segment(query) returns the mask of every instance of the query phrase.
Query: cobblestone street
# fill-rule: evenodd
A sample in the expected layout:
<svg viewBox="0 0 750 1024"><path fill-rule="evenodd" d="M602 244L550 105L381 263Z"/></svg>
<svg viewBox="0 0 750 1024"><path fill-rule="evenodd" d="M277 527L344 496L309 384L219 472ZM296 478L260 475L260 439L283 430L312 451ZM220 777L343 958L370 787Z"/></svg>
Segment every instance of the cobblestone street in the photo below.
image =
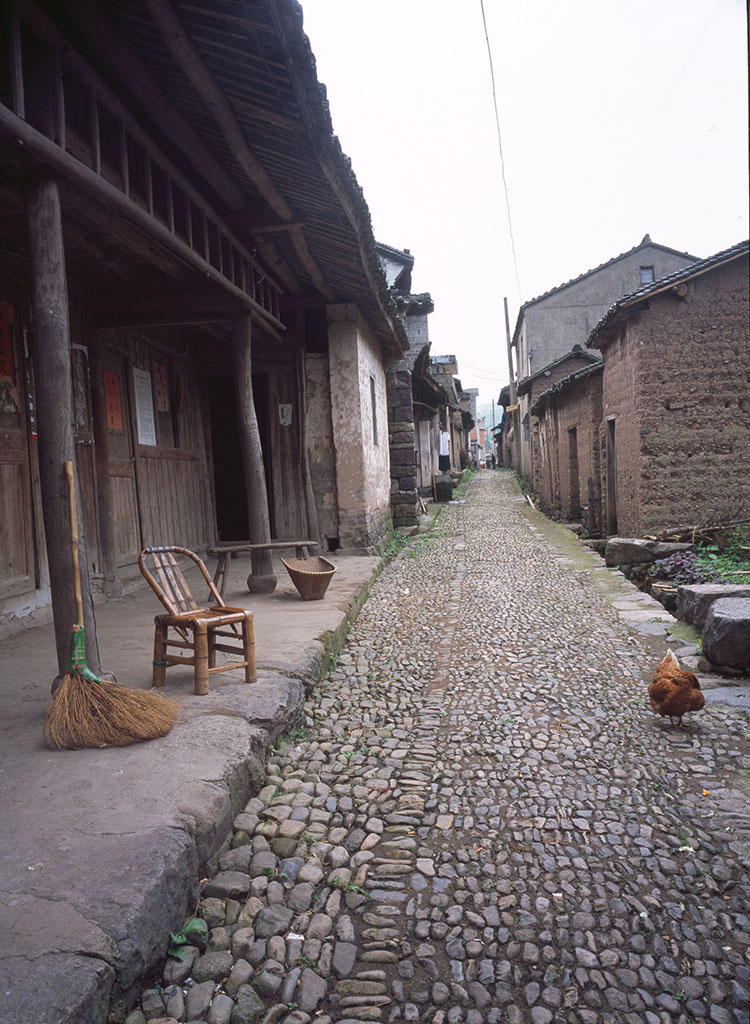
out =
<svg viewBox="0 0 750 1024"><path fill-rule="evenodd" d="M533 527L506 474L484 472L473 478L465 501L445 506L434 528L387 565L353 626L338 662L307 702L308 728L277 747L267 765L266 785L236 819L232 848L220 856L220 873L204 885L199 911L209 928L207 949L188 946L184 962L169 958L159 985L146 991L127 1024L162 1018L216 1024L357 1024L361 1021L422 1021L434 1024L615 1024L749 1023L750 890L747 818L720 803L728 782L747 793L750 774L750 724L742 713L713 703L676 731L648 708L647 688L655 666L653 652L621 620L588 571L572 565Z"/></svg>

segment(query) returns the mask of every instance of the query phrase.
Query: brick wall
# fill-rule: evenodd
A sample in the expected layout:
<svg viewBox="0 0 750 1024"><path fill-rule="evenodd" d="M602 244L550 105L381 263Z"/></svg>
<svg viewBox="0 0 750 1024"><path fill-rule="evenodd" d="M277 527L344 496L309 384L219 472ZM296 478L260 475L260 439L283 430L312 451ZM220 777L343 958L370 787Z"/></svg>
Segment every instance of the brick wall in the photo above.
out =
<svg viewBox="0 0 750 1024"><path fill-rule="evenodd" d="M747 516L750 500L750 356L748 256L684 282L679 294L672 290L653 296L647 309L641 304L615 339L604 347L604 416L617 416L617 477L618 533L638 536L685 524L719 522Z"/></svg>

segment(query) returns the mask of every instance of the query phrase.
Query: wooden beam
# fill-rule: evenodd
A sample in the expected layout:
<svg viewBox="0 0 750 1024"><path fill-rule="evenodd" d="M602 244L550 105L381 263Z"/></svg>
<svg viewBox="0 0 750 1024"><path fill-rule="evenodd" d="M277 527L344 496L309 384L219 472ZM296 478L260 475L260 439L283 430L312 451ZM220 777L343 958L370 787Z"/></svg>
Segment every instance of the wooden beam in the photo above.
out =
<svg viewBox="0 0 750 1024"><path fill-rule="evenodd" d="M266 239L263 235L259 234L252 237L262 260L276 275L288 291L296 296L302 295L305 290L294 272L278 251L273 241Z"/></svg>
<svg viewBox="0 0 750 1024"><path fill-rule="evenodd" d="M174 10L168 0L145 0L145 4L174 60L201 97L229 143L233 155L263 198L279 217L285 220L291 220L293 216L292 210L259 160L250 150L232 111L222 92L183 28Z"/></svg>
<svg viewBox="0 0 750 1024"><path fill-rule="evenodd" d="M122 100L92 69L49 18L41 12L31 0L18 0L23 12L24 19L43 40L64 53L64 62L82 81L93 89L102 105L120 124L121 130L131 136L175 183L179 185L195 208L222 228L235 246L251 261L252 257L244 245L221 220L202 193L195 188L187 177L178 170L147 134ZM127 153L123 144L121 157L125 162L121 169L124 183L127 177ZM44 133L50 138L54 138L52 127Z"/></svg>
<svg viewBox="0 0 750 1024"><path fill-rule="evenodd" d="M312 279L319 292L330 302L335 301L335 294L327 284L310 251L302 227L294 227L290 233L291 241L300 260Z"/></svg>
<svg viewBox="0 0 750 1024"><path fill-rule="evenodd" d="M231 210L240 211L246 204L246 196L188 122L165 96L159 83L143 61L119 32L114 29L95 0L76 0L67 10L83 34L98 52L106 54L108 65L125 83L160 130L184 155L191 165L220 196Z"/></svg>
<svg viewBox="0 0 750 1024"><path fill-rule="evenodd" d="M222 91L182 26L169 0L145 0L146 5L173 58L201 97L223 133L234 156L265 201L284 222L291 222L294 215L291 208L257 157L251 152L244 135ZM310 275L316 287L328 301L334 301L335 294L326 283L309 250L301 224L289 228L295 250L302 264Z"/></svg>
<svg viewBox="0 0 750 1024"><path fill-rule="evenodd" d="M32 277L33 357L35 379L40 479L59 673L65 674L72 627L78 621L73 586L68 489L64 468L65 461L75 462L68 301L60 202L57 182L45 171L30 179L26 193L26 209ZM79 502L79 532L81 539L79 558L88 666L95 673L99 673L99 660L88 566Z"/></svg>
<svg viewBox="0 0 750 1024"><path fill-rule="evenodd" d="M10 43L12 100L14 112L21 118L25 118L25 103L20 25L19 10L14 5L11 16Z"/></svg>
<svg viewBox="0 0 750 1024"><path fill-rule="evenodd" d="M94 319L97 327L132 326L166 326L217 323L227 323L243 311L243 305L237 300L216 289L199 289L147 292L99 293L94 310Z"/></svg>
<svg viewBox="0 0 750 1024"><path fill-rule="evenodd" d="M73 182L81 190L143 231L188 266L241 300L242 303L272 336L280 340L279 330L283 325L238 287L226 279L210 264L169 231L166 227L126 197L114 186L88 168L6 108L0 106L0 128L14 136L25 148L26 153L46 164Z"/></svg>
<svg viewBox="0 0 750 1024"><path fill-rule="evenodd" d="M305 221L291 221L271 224L257 225L250 225L250 229L253 233L266 234L277 232L283 232L305 227Z"/></svg>

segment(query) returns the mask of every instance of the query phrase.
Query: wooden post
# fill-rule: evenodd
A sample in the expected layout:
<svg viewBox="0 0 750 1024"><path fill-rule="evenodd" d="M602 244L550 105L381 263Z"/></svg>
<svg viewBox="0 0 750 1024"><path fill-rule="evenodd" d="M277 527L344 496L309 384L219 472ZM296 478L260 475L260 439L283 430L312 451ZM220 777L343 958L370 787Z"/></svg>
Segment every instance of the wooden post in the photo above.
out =
<svg viewBox="0 0 750 1024"><path fill-rule="evenodd" d="M510 399L511 406L518 407L518 397L512 357L512 345L509 322L508 305L507 296L504 301L507 354L509 367ZM514 432L515 440L515 472L521 475L521 443L520 432L521 428L520 409L516 408L513 414L515 419L515 428Z"/></svg>
<svg viewBox="0 0 750 1024"><path fill-rule="evenodd" d="M95 447L96 482L99 514L100 557L103 576L103 590L106 597L115 598L122 595L122 583L117 572L117 548L113 489L109 463L109 440L106 407L99 343L97 339L89 350L90 360L90 372L91 400Z"/></svg>
<svg viewBox="0 0 750 1024"><path fill-rule="evenodd" d="M267 492L262 449L253 394L251 370L251 341L252 323L250 313L246 312L234 318L232 325L232 340L235 384L237 403L240 448L247 496L249 536L250 543L268 543L271 539ZM271 593L276 587L271 551L258 551L251 554L252 572L248 579L248 588L255 593Z"/></svg>
<svg viewBox="0 0 750 1024"><path fill-rule="evenodd" d="M69 317L60 202L57 183L46 170L32 176L26 191L26 212L32 280L33 353L36 393L40 481L59 672L65 673L72 626L77 618L73 588L68 489L64 472L64 462L75 461L74 451ZM81 583L88 666L96 674L100 669L88 566L85 554L85 545L81 545ZM79 533L83 537L83 525L79 502Z"/></svg>

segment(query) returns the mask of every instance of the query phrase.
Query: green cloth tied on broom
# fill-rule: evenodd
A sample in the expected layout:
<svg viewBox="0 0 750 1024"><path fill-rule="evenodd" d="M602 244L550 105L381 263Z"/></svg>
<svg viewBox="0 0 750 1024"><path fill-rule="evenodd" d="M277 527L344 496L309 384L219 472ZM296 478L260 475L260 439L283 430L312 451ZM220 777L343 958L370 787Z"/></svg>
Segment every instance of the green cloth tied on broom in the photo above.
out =
<svg viewBox="0 0 750 1024"><path fill-rule="evenodd" d="M176 721L180 706L168 698L140 689L131 688L101 679L88 668L86 658L79 569L77 516L72 462L65 462L65 471L69 488L74 591L79 622L73 626L66 673L54 694L52 702L46 711L44 723L44 741L50 747L57 750L125 745L166 735Z"/></svg>

